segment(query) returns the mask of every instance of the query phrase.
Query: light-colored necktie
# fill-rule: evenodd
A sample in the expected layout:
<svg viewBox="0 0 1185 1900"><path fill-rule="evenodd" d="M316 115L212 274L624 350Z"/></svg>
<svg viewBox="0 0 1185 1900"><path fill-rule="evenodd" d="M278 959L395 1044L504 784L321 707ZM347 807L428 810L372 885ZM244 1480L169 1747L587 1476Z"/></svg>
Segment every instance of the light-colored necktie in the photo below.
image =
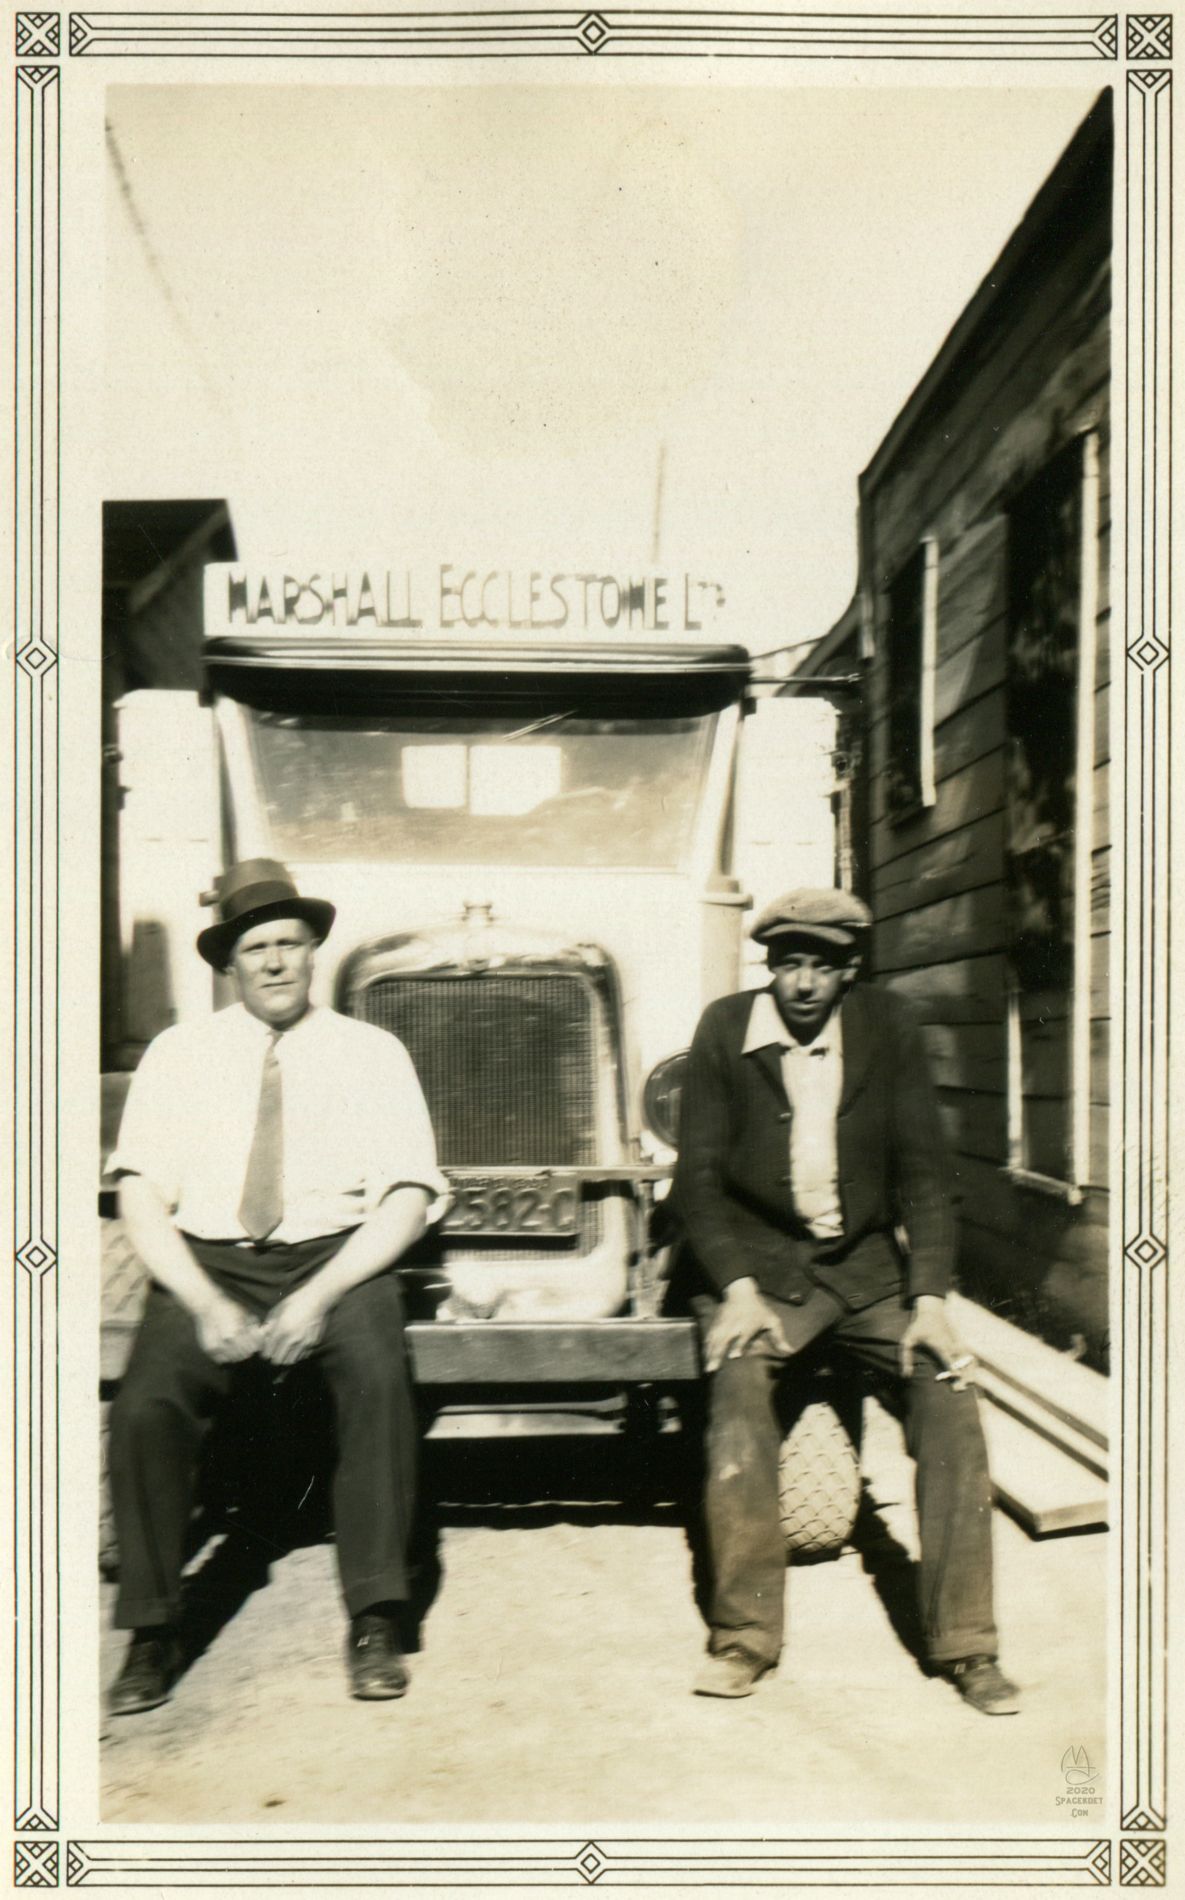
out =
<svg viewBox="0 0 1185 1900"><path fill-rule="evenodd" d="M276 1051L277 1036L272 1033L264 1058L258 1109L238 1216L247 1232L257 1243L265 1240L280 1223L283 1213L282 1075Z"/></svg>

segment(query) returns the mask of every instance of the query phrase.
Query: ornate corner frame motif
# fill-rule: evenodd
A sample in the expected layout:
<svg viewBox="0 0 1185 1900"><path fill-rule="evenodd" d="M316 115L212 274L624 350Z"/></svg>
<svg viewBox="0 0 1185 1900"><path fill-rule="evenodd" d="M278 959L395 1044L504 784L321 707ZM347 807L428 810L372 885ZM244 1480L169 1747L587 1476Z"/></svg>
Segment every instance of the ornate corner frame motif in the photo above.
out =
<svg viewBox="0 0 1185 1900"><path fill-rule="evenodd" d="M435 10L362 14L153 12L18 13L15 18L15 572L11 645L15 1062L13 1179L14 1515L13 1887L236 1886L813 1886L1166 1886L1167 1876L1167 1647L1169 990L1170 648L1172 15L812 13L606 7L474 12ZM1115 364L1126 391L1125 655L1122 696L1127 758L1118 835L1125 841L1123 878L1121 1296L1122 1455L1117 1481L1122 1573L1119 1830L1113 1839L386 1841L73 1839L61 1799L57 1221L59 407L61 126L72 60L146 61L184 57L332 59L681 59L1103 62L1100 83L1114 82L1120 125L1118 296L1124 297L1126 359Z"/></svg>

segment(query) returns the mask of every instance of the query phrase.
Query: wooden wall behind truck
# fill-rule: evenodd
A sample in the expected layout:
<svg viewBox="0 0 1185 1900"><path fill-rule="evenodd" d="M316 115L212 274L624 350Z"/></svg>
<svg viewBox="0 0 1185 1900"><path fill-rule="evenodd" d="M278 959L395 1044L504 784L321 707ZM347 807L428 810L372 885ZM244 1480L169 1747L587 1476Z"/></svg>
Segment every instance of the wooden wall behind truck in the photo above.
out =
<svg viewBox="0 0 1185 1900"><path fill-rule="evenodd" d="M1110 827L1108 805L1110 592L1109 319L1110 194L1095 175L1059 219L1058 240L1041 247L1013 294L1000 298L914 429L881 468L874 462L862 490L865 573L877 636L869 680L871 795L870 863L877 975L912 1001L925 1027L957 1171L961 1205L964 1288L1063 1345L1082 1336L1097 1364L1105 1354L1108 1192ZM1098 431L1100 461L1095 757L1092 810L1091 1087L1089 1185L1078 1208L1011 1182L1007 1175L1005 821L1006 508L1009 499L1067 443L1087 429ZM901 822L887 816L886 583L926 535L936 538L939 550L934 745L935 804Z"/></svg>

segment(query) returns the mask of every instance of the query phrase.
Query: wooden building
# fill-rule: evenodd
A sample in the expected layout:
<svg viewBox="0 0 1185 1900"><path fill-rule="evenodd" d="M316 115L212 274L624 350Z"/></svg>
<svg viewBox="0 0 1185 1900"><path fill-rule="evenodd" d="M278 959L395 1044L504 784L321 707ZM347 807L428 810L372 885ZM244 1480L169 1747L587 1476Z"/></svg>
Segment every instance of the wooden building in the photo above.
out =
<svg viewBox="0 0 1185 1900"><path fill-rule="evenodd" d="M852 663L865 668L865 754L869 780L866 891L877 921L873 958L876 977L909 998L924 1025L958 1172L965 1292L1100 1365L1107 1349L1110 818L1109 807L1111 98L1099 98L860 478L857 600L799 670L817 672Z"/></svg>

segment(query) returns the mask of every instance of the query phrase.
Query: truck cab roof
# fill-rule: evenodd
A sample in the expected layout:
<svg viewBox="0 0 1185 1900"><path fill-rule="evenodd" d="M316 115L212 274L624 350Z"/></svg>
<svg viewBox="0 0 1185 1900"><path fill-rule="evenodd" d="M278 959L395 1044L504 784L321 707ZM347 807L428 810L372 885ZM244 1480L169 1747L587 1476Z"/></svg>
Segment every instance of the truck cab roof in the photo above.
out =
<svg viewBox="0 0 1185 1900"><path fill-rule="evenodd" d="M411 640L370 636L338 637L270 632L214 636L206 642L206 661L213 667L426 674L495 672L649 676L675 676L690 672L748 676L751 664L747 651L741 646L703 643L510 640Z"/></svg>

